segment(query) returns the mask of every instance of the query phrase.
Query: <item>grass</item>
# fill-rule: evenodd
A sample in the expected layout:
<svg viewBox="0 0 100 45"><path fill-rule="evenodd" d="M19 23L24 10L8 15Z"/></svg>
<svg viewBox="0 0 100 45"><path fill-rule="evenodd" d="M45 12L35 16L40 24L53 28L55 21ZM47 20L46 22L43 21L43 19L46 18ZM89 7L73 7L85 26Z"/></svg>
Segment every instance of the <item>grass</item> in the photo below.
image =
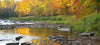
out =
<svg viewBox="0 0 100 45"><path fill-rule="evenodd" d="M9 18L9 19L21 21L34 21L43 22L47 22L49 25L49 23L52 24L58 24L69 25L74 21L74 17L76 16L70 16L58 15L60 16L56 16L44 17L43 16L37 17L33 16L27 17L15 17Z"/></svg>
<svg viewBox="0 0 100 45"><path fill-rule="evenodd" d="M82 18L81 19L81 20L76 23L75 22L72 26L74 31L75 30L81 32L100 32L100 27L99 29L100 25L100 13L98 14L94 14L96 13L92 14L91 14L87 16L85 16Z"/></svg>

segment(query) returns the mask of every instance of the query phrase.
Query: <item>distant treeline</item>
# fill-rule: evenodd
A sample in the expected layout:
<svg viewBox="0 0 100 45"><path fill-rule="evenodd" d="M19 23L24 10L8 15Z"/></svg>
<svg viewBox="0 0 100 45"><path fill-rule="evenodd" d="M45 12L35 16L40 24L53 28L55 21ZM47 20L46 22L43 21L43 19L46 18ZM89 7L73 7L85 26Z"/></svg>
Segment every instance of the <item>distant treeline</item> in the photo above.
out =
<svg viewBox="0 0 100 45"><path fill-rule="evenodd" d="M20 1L10 0L4 0L0 1L0 17L4 18L15 17L30 16L47 16L62 15L76 15L76 18L80 18L84 16L85 15L87 15L93 12L93 11L97 11L97 13L99 13L100 7L100 0L24 0Z"/></svg>

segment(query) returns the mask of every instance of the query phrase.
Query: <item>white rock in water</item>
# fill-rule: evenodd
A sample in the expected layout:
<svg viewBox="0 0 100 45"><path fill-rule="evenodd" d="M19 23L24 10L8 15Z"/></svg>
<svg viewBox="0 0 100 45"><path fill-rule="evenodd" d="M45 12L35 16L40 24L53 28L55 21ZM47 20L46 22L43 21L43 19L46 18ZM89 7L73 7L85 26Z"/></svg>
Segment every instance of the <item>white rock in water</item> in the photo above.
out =
<svg viewBox="0 0 100 45"><path fill-rule="evenodd" d="M0 20L0 25L12 25L16 23L13 23L13 20Z"/></svg>
<svg viewBox="0 0 100 45"><path fill-rule="evenodd" d="M66 31L70 31L70 29L68 28L61 28L57 30Z"/></svg>
<svg viewBox="0 0 100 45"><path fill-rule="evenodd" d="M90 33L82 33L79 35L83 36L87 36L88 35L89 37Z"/></svg>

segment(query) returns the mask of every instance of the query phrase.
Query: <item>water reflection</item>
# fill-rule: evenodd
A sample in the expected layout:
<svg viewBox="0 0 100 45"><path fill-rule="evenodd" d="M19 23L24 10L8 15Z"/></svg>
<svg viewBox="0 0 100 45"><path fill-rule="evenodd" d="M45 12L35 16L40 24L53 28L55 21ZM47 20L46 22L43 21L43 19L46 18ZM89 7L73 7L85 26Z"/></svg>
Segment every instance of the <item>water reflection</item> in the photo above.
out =
<svg viewBox="0 0 100 45"><path fill-rule="evenodd" d="M17 28L19 29L15 29L15 31L17 34L26 35L30 35L30 29L28 28Z"/></svg>
<svg viewBox="0 0 100 45"><path fill-rule="evenodd" d="M68 37L68 32L65 31L60 31L55 29L51 29L51 28L18 28L18 29L13 29L13 30L0 30L0 33L1 35L9 35L10 34L30 35L30 36L33 36L33 38L35 38L35 37L40 37L36 39L34 39L32 41L34 43L33 45L37 44L37 45L52 44L51 42L52 42L51 40L48 40L48 38L47 37L49 37L49 36L57 36L57 35L63 35L63 36ZM55 43L55 42L53 43L54 45L59 45L60 43ZM41 38L41 39L40 38Z"/></svg>

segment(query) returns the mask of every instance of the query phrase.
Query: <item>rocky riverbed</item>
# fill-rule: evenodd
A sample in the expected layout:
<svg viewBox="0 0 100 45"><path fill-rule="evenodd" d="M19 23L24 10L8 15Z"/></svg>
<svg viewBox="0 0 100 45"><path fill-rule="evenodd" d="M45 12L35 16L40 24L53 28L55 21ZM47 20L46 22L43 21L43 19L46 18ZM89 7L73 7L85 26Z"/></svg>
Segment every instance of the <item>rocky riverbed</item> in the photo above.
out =
<svg viewBox="0 0 100 45"><path fill-rule="evenodd" d="M60 35L56 36L58 35L54 36L50 36L49 35L48 40L34 40L38 42L34 42L33 40L33 45L99 45L100 43L99 44L100 38L98 37L99 38L95 37L91 36L92 35L84 36L74 37L70 37L66 38L65 36Z"/></svg>
<svg viewBox="0 0 100 45"><path fill-rule="evenodd" d="M39 22L27 21L20 21L10 20L6 20L0 19L0 27L1 31L3 29L8 29L21 28L19 27L23 28L27 28L25 27L32 28L62 28L58 30L65 30L63 31L69 30L68 26L61 25L53 24L47 24L44 22Z"/></svg>

